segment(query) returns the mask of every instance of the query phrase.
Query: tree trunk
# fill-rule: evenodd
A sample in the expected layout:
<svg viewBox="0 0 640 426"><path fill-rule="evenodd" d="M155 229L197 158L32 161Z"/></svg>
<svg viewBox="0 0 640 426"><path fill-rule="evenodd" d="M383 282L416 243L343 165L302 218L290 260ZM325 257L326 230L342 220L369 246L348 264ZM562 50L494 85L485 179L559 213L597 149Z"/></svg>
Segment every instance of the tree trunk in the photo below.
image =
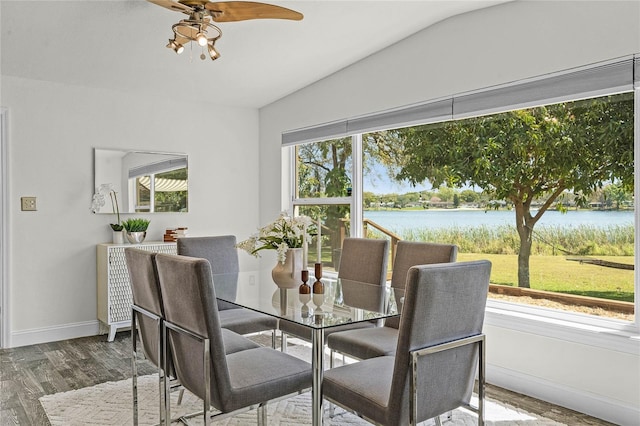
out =
<svg viewBox="0 0 640 426"><path fill-rule="evenodd" d="M516 218L516 225L520 240L520 245L518 255L518 287L526 288L530 288L530 275L529 262L531 253L533 228L535 221L531 218L528 206L521 204L515 204Z"/></svg>
<svg viewBox="0 0 640 426"><path fill-rule="evenodd" d="M530 288L530 276L529 263L531 251L532 241L531 236L531 232L528 232L528 236L523 238L522 234L521 236L520 247L518 255L518 287L526 288Z"/></svg>
<svg viewBox="0 0 640 426"><path fill-rule="evenodd" d="M521 194L516 198L511 200L514 204L516 216L516 225L520 240L520 246L518 256L518 287L530 288L530 273L529 262L531 253L533 233L534 226L537 222L553 203L562 193L566 189L564 185L559 185L555 190L538 209L534 216L531 215L531 202L533 198L532 194L528 193Z"/></svg>

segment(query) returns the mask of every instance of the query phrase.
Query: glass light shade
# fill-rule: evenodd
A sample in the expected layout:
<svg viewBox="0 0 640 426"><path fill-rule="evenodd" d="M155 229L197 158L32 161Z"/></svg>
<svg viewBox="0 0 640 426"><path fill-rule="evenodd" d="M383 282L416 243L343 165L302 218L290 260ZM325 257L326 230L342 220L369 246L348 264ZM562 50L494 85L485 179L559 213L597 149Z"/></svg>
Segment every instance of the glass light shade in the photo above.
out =
<svg viewBox="0 0 640 426"><path fill-rule="evenodd" d="M169 48L170 48L176 52L178 54L182 53L184 49L184 46L176 42L175 40L171 39L170 38L169 42L166 47Z"/></svg>
<svg viewBox="0 0 640 426"><path fill-rule="evenodd" d="M220 53L215 49L214 45L210 43L208 46L208 51L210 56L212 60L215 60L219 58L220 57Z"/></svg>
<svg viewBox="0 0 640 426"><path fill-rule="evenodd" d="M205 34L201 32L196 35L196 39L199 45L203 47L207 45L208 41Z"/></svg>

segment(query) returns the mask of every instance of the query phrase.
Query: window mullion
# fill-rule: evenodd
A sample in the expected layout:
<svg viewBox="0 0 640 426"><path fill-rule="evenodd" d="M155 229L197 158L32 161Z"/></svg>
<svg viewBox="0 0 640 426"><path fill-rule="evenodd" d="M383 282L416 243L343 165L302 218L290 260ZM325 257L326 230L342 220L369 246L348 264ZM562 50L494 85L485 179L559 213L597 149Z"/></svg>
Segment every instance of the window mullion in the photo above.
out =
<svg viewBox="0 0 640 426"><path fill-rule="evenodd" d="M640 278L638 268L640 264L640 210L638 204L640 200L640 175L639 171L640 161L640 87L636 87L634 91L634 199L635 225L634 270L634 313L635 311L634 321L635 331L640 330L640 321L638 315L640 307Z"/></svg>
<svg viewBox="0 0 640 426"><path fill-rule="evenodd" d="M351 215L351 237L363 237L363 151L362 134L357 134L352 136L352 159L353 163L352 172Z"/></svg>

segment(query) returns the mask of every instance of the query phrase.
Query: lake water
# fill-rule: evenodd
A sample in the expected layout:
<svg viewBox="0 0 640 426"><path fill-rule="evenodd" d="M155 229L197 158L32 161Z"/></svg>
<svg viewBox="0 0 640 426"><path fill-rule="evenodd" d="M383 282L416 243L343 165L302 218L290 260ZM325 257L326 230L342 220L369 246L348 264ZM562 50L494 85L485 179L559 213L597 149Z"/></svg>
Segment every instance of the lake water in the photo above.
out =
<svg viewBox="0 0 640 426"><path fill-rule="evenodd" d="M495 226L506 225L515 226L515 211L493 210L488 211L478 210L453 209L449 210L425 210L402 211L396 210L375 210L365 211L363 216L396 233L400 233L406 229L415 229L480 226ZM576 227L582 225L598 227L606 227L618 225L634 225L634 211L603 211L581 210L579 211L569 211L563 214L557 211L546 211L536 226L553 226Z"/></svg>

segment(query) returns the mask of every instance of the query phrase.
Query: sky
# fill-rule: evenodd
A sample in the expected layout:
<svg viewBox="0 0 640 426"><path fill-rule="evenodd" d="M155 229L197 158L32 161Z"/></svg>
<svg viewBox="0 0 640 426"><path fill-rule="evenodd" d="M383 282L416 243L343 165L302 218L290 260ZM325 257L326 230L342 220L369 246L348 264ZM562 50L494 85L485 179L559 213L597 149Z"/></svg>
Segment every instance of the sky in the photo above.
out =
<svg viewBox="0 0 640 426"><path fill-rule="evenodd" d="M393 194L391 193L402 194L412 192L433 191L434 189L428 180L414 187L409 182L398 182L388 176L386 169L382 165L376 164L370 172L365 171L363 177L364 185L363 192L371 192L375 194ZM468 189L472 189L477 192L482 190L478 188L466 185L464 185L458 190Z"/></svg>
<svg viewBox="0 0 640 426"><path fill-rule="evenodd" d="M432 185L428 181L422 184L416 185L415 187L407 182L398 182L389 177L385 168L381 165L377 165L369 172L365 172L363 179L364 186L363 191L366 192L372 192L376 194L389 194L394 193L401 194L409 192L418 192L432 189Z"/></svg>
<svg viewBox="0 0 640 426"><path fill-rule="evenodd" d="M389 194L393 193L402 194L410 192L418 192L432 189L430 183L415 186L415 187L408 183L391 181L391 179L376 179L373 181L365 176L364 181L364 192L372 192L376 194Z"/></svg>

